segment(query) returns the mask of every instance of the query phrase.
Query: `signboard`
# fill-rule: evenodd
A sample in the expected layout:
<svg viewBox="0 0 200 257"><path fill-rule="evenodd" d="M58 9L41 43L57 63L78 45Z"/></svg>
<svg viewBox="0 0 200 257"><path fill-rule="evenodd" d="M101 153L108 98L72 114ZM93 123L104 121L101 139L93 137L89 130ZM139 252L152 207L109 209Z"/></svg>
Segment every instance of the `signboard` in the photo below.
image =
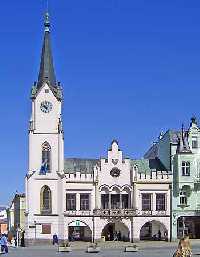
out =
<svg viewBox="0 0 200 257"><path fill-rule="evenodd" d="M80 220L76 220L76 226L79 227L80 225Z"/></svg>

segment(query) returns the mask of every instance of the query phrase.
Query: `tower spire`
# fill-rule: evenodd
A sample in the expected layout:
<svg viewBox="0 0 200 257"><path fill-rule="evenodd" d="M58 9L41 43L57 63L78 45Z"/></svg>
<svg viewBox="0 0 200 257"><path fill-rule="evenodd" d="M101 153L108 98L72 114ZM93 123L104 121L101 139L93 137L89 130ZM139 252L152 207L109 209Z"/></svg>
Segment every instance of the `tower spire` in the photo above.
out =
<svg viewBox="0 0 200 257"><path fill-rule="evenodd" d="M43 84L45 82L49 83L49 86L54 87L56 86L56 78L54 70L53 60L51 47L50 32L50 25L51 27L50 21L50 17L48 11L45 13L44 28L44 38L41 56L40 67L38 79L38 88L40 88Z"/></svg>

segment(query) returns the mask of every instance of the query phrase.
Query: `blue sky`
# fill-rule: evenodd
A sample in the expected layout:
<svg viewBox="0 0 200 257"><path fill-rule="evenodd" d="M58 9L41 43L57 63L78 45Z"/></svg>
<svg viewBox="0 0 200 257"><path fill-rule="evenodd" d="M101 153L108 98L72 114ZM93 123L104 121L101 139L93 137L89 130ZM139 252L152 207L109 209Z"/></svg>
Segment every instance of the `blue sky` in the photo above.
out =
<svg viewBox="0 0 200 257"><path fill-rule="evenodd" d="M142 156L161 131L181 128L182 121L187 128L191 116L195 114L200 119L199 103L200 91L200 1L142 0L84 0L62 1L50 0L50 8L52 28L52 44L57 78L63 85L65 98L64 105L65 157L88 157L95 158L106 154L106 150L113 138L117 138L126 156L137 158ZM1 120L0 133L1 179L0 204L7 204L16 190L23 193L24 187L24 177L27 171L28 149L28 122L30 115L30 102L29 98L31 85L37 79L43 35L43 14L45 10L45 1L39 0L29 1L25 0L15 1L6 1L2 0L0 12L0 81L1 95L0 108Z"/></svg>

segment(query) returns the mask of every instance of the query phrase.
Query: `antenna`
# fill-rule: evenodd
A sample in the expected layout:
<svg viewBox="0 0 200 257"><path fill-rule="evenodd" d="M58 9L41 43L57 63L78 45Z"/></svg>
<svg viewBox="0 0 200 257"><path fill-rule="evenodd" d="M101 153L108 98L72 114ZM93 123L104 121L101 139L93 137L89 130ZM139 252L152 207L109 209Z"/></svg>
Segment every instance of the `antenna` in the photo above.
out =
<svg viewBox="0 0 200 257"><path fill-rule="evenodd" d="M46 10L48 14L49 11L49 0L46 0Z"/></svg>

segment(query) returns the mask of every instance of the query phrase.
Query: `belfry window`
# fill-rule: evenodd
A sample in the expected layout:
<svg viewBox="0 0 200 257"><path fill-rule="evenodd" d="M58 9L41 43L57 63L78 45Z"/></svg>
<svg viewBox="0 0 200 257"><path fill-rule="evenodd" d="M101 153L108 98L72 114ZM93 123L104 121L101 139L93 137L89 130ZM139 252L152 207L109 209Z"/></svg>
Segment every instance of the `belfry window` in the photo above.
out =
<svg viewBox="0 0 200 257"><path fill-rule="evenodd" d="M48 142L45 142L42 146L42 165L41 169L45 170L44 171L44 173L49 173L51 170L51 148Z"/></svg>
<svg viewBox="0 0 200 257"><path fill-rule="evenodd" d="M51 191L49 187L48 186L44 186L41 190L40 200L41 204L41 213L44 214L50 214L52 211L52 200Z"/></svg>
<svg viewBox="0 0 200 257"><path fill-rule="evenodd" d="M182 176L190 176L190 162L189 161L185 162L187 161L183 161L182 164Z"/></svg>

